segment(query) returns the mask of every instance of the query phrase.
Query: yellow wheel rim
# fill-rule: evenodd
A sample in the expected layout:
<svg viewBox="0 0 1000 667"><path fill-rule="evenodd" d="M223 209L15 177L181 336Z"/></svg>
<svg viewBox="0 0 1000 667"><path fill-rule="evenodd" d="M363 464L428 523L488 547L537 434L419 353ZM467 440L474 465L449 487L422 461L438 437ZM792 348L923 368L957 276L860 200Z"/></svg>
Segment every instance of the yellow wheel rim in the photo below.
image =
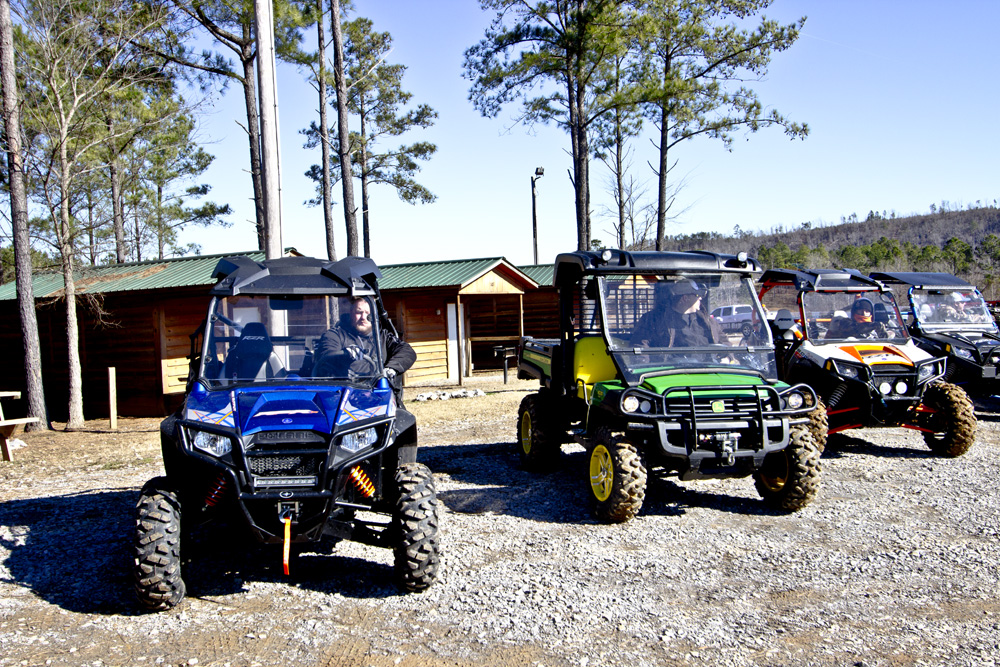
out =
<svg viewBox="0 0 1000 667"><path fill-rule="evenodd" d="M520 436L521 446L525 455L530 454L532 446L531 437L532 439L532 422L530 413L526 411L523 414L521 421Z"/></svg>
<svg viewBox="0 0 1000 667"><path fill-rule="evenodd" d="M781 491L788 481L790 474L790 467L787 453L783 451L775 455L769 456L762 468L760 478L765 487L770 491L775 492Z"/></svg>
<svg viewBox="0 0 1000 667"><path fill-rule="evenodd" d="M589 469L591 489L597 500L601 502L605 501L610 497L613 483L614 469L611 455L608 449L602 444L598 444L591 453Z"/></svg>

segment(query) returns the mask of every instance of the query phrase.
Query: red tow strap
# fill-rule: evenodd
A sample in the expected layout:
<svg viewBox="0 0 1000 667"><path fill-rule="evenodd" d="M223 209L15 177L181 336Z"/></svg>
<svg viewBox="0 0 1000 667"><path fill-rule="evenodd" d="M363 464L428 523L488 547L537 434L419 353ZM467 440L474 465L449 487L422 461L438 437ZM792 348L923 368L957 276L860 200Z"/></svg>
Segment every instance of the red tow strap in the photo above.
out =
<svg viewBox="0 0 1000 667"><path fill-rule="evenodd" d="M283 570L285 575L289 575L289 562L290 552L292 515L289 511L281 518L285 525L284 530L283 557Z"/></svg>

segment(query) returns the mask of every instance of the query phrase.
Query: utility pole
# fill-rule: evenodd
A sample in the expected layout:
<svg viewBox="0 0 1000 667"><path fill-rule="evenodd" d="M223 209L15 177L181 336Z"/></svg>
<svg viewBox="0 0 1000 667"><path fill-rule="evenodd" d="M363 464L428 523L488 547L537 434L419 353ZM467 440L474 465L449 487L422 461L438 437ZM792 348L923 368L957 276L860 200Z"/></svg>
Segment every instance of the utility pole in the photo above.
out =
<svg viewBox="0 0 1000 667"><path fill-rule="evenodd" d="M280 171L280 157L278 137L278 124L273 7L272 0L254 0L255 14L255 27L257 38L257 65L261 138L261 165L264 201L265 223L265 257L269 259L283 256Z"/></svg>

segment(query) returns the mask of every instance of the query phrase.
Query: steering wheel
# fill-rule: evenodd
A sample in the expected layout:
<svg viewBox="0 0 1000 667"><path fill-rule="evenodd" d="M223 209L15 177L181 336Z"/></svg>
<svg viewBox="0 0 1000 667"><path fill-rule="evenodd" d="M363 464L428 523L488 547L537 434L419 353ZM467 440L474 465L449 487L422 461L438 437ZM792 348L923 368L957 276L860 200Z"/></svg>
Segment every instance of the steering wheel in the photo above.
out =
<svg viewBox="0 0 1000 667"><path fill-rule="evenodd" d="M351 361L348 368L349 374L353 376L372 376L378 374L380 369L379 362L367 353L363 352L361 357Z"/></svg>

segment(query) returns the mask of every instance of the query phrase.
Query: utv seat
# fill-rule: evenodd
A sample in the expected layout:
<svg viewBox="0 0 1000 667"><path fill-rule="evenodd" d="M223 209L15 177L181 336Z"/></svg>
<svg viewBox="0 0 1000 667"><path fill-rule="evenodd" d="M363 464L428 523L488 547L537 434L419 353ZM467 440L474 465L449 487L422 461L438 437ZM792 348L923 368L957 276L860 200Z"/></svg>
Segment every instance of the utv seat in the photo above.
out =
<svg viewBox="0 0 1000 667"><path fill-rule="evenodd" d="M573 367L577 388L577 396L589 401L589 397L595 383L614 380L617 376L617 369L609 353L603 337L597 336L581 336L576 339L574 347L574 362Z"/></svg>
<svg viewBox="0 0 1000 667"><path fill-rule="evenodd" d="M228 354L223 368L222 379L261 380L282 377L284 373L283 366L275 353L268 332L262 323L252 322L245 325L237 342Z"/></svg>
<svg viewBox="0 0 1000 667"><path fill-rule="evenodd" d="M793 316L790 310L786 309L779 309L773 321L774 327L782 339L792 341L802 338L801 327L798 322Z"/></svg>

